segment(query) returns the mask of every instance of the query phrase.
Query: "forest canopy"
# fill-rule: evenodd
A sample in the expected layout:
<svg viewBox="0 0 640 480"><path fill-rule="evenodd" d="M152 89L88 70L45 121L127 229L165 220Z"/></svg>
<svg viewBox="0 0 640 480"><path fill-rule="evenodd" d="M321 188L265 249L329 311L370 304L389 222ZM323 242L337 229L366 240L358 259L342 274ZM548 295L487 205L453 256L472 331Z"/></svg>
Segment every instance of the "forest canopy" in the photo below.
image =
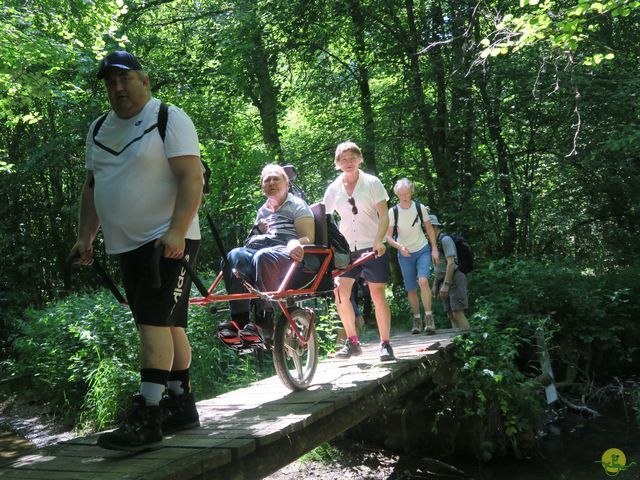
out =
<svg viewBox="0 0 640 480"><path fill-rule="evenodd" d="M336 143L352 139L364 149L364 170L378 174L390 193L396 179L406 176L417 183L416 198L469 239L480 261L525 257L540 259L568 258L596 269L628 265L637 257L631 243L639 229L639 152L638 85L640 1L545 1L331 0L115 0L6 0L0 7L0 185L2 221L0 239L2 270L0 304L3 328L25 305L41 305L61 294L61 267L76 236L78 197L84 177L84 142L90 122L109 108L104 88L95 75L98 61L109 51L124 48L140 58L151 79L153 94L165 102L178 105L192 117L200 137L202 158L214 172L207 204L227 246L241 241L260 201L258 178L261 167L271 161L294 164L310 200L317 201L336 174L332 159ZM214 268L220 260L211 241L202 256L203 265Z"/></svg>

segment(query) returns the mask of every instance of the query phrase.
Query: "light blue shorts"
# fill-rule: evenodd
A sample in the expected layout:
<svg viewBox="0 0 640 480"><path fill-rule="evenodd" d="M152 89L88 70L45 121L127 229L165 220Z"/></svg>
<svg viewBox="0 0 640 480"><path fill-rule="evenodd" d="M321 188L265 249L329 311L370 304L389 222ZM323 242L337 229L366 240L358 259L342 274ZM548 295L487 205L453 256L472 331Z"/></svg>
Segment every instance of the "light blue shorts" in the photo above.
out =
<svg viewBox="0 0 640 480"><path fill-rule="evenodd" d="M406 291L413 291L418 289L418 278L429 278L431 262L431 246L428 244L417 252L411 253L409 257L405 257L398 250L398 261L404 281Z"/></svg>

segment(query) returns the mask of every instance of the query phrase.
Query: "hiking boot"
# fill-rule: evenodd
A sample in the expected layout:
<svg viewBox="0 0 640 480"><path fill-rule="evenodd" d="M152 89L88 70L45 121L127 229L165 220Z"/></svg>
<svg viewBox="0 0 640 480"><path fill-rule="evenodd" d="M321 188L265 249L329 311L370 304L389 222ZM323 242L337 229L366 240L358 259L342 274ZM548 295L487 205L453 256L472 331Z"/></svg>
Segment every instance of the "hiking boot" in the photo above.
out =
<svg viewBox="0 0 640 480"><path fill-rule="evenodd" d="M380 354L380 360L381 362L392 361L396 359L394 355L393 349L389 343L383 343L382 345L381 343Z"/></svg>
<svg viewBox="0 0 640 480"><path fill-rule="evenodd" d="M434 320L432 315L425 315L425 323L424 332L428 335L432 335L436 333L436 330Z"/></svg>
<svg viewBox="0 0 640 480"><path fill-rule="evenodd" d="M347 359L353 356L357 356L361 355L362 351L360 345L352 342L348 339L346 339L343 347L334 354L334 358L341 359Z"/></svg>
<svg viewBox="0 0 640 480"><path fill-rule="evenodd" d="M238 332L239 336L243 343L243 348L265 348L264 340L257 326L252 323L248 323L243 329Z"/></svg>
<svg viewBox="0 0 640 480"><path fill-rule="evenodd" d="M422 330L422 319L419 317L414 317L413 320L413 327L411 333L414 334L419 334Z"/></svg>
<svg viewBox="0 0 640 480"><path fill-rule="evenodd" d="M233 321L229 321L218 324L218 328L217 337L227 346L233 349L237 349L242 347L243 343L239 335L239 328L237 324Z"/></svg>
<svg viewBox="0 0 640 480"><path fill-rule="evenodd" d="M182 430L193 428L200 426L199 415L196 407L194 395L191 393L185 393L178 395L169 390L168 396L162 399L160 403L162 410L162 422L161 426L163 434L167 434Z"/></svg>
<svg viewBox="0 0 640 480"><path fill-rule="evenodd" d="M98 437L97 445L105 449L135 452L158 448L162 447L162 435L161 424L162 416L160 406L147 406L143 395L134 395L132 402L132 406L124 422L116 430L102 434Z"/></svg>

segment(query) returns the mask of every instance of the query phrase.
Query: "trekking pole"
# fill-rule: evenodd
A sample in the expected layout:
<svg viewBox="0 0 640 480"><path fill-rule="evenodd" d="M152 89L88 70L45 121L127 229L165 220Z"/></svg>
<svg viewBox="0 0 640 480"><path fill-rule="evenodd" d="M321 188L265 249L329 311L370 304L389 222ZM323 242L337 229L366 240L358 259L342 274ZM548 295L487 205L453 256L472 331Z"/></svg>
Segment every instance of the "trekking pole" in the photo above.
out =
<svg viewBox="0 0 640 480"><path fill-rule="evenodd" d="M120 304L127 305L127 301L117 287L111 277L102 266L98 260L94 258L92 265L95 271ZM80 258L79 252L75 252L66 259L63 271L63 279L64 289L68 291L71 287L71 271L76 259Z"/></svg>
<svg viewBox="0 0 640 480"><path fill-rule="evenodd" d="M203 208L207 222L211 231L215 243L221 256L223 263L231 270L230 265L228 261L226 249L225 249L220 236L207 207L207 198L203 193Z"/></svg>

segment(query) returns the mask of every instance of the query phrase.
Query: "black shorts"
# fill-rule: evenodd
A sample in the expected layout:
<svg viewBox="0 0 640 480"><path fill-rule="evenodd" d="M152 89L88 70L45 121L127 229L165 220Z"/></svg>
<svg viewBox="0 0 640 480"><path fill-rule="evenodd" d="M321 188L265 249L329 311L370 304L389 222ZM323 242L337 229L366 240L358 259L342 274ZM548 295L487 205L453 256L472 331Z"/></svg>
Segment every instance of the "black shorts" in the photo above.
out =
<svg viewBox="0 0 640 480"><path fill-rule="evenodd" d="M171 326L186 327L190 291L192 280L178 259L160 258L160 270L161 284L160 288L152 288L151 266L155 240L132 251L120 254L119 258L123 281L128 303L136 323L140 324L167 327ZM200 241L187 239L185 246L185 257L194 268Z"/></svg>
<svg viewBox="0 0 640 480"><path fill-rule="evenodd" d="M365 280L370 283L388 283L390 276L390 261L388 251L386 251L382 256L369 259L357 267L354 268L342 275L342 277L356 279L362 274ZM365 249L367 250L358 251L355 257L358 258L364 253L368 251L372 251L372 249Z"/></svg>

